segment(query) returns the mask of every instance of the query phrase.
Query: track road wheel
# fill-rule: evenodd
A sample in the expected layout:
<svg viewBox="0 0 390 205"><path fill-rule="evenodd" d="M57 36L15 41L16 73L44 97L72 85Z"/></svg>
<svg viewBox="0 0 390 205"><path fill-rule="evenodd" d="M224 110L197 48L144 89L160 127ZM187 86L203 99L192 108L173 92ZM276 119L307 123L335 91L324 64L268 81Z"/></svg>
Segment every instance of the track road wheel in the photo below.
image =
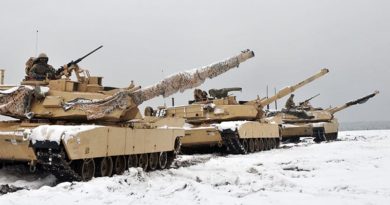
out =
<svg viewBox="0 0 390 205"><path fill-rule="evenodd" d="M179 137L175 139L174 146L174 153L175 157L180 153L182 142L181 144L181 140Z"/></svg>
<svg viewBox="0 0 390 205"><path fill-rule="evenodd" d="M80 176L82 180L83 181L87 181L91 180L94 175L95 175L95 163L93 159L91 158L89 159L80 160L77 165L77 172Z"/></svg>
<svg viewBox="0 0 390 205"><path fill-rule="evenodd" d="M111 157L105 157L97 160L97 169L95 175L96 177L100 177L111 176L113 172L113 161Z"/></svg>
<svg viewBox="0 0 390 205"><path fill-rule="evenodd" d="M176 156L173 151L169 151L171 152L167 152L168 161L166 167L166 169L169 169L173 163L175 159Z"/></svg>
<svg viewBox="0 0 390 205"><path fill-rule="evenodd" d="M338 132L336 132L333 137L333 140L337 140L338 138Z"/></svg>
<svg viewBox="0 0 390 205"><path fill-rule="evenodd" d="M242 139L241 142L242 145L244 150L245 150L245 154L248 153L249 149L249 147L248 140L246 139Z"/></svg>
<svg viewBox="0 0 390 205"><path fill-rule="evenodd" d="M265 140L263 138L259 138L259 151L264 151L265 149Z"/></svg>
<svg viewBox="0 0 390 205"><path fill-rule="evenodd" d="M140 167L145 171L147 170L148 166L148 154L142 154L138 155L138 167Z"/></svg>
<svg viewBox="0 0 390 205"><path fill-rule="evenodd" d="M161 152L159 155L158 167L159 169L163 169L167 168L168 160L168 156L166 152Z"/></svg>
<svg viewBox="0 0 390 205"><path fill-rule="evenodd" d="M129 155L128 158L127 162L128 168L135 167L139 166L138 165L138 155Z"/></svg>
<svg viewBox="0 0 390 205"><path fill-rule="evenodd" d="M116 158L115 156L114 165L114 174L120 175L123 174L126 169L126 160L125 156L117 156Z"/></svg>
<svg viewBox="0 0 390 205"><path fill-rule="evenodd" d="M272 138L268 138L267 140L268 142L268 150L271 150L273 147L273 142Z"/></svg>
<svg viewBox="0 0 390 205"><path fill-rule="evenodd" d="M159 161L159 154L157 153L150 153L149 156L148 161L149 159L148 164L149 170L151 170L152 171L157 169Z"/></svg>
<svg viewBox="0 0 390 205"><path fill-rule="evenodd" d="M248 144L249 152L251 153L255 152L255 144L254 139L250 138L252 139L248 139Z"/></svg>
<svg viewBox="0 0 390 205"><path fill-rule="evenodd" d="M260 150L260 142L258 138L255 138L254 141L255 152L259 152Z"/></svg>
<svg viewBox="0 0 390 205"><path fill-rule="evenodd" d="M260 138L259 140L260 144L260 151L265 151L266 150L266 146L267 144L265 139L264 138Z"/></svg>
<svg viewBox="0 0 390 205"><path fill-rule="evenodd" d="M265 149L263 150L270 150L270 143L271 145L270 140L271 139L267 138L262 139L264 140Z"/></svg>
<svg viewBox="0 0 390 205"><path fill-rule="evenodd" d="M276 146L276 142L274 138L270 138L270 149L274 149Z"/></svg>
<svg viewBox="0 0 390 205"><path fill-rule="evenodd" d="M276 143L275 148L279 148L280 146L280 139L276 139Z"/></svg>

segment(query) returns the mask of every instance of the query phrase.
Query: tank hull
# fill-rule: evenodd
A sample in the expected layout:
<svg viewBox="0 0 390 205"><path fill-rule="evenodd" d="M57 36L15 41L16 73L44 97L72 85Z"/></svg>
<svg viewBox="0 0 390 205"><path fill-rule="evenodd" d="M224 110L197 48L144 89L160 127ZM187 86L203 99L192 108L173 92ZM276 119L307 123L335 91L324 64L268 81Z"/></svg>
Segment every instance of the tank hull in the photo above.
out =
<svg viewBox="0 0 390 205"><path fill-rule="evenodd" d="M305 123L296 123L292 124L286 123L280 125L281 129L281 135L283 141L299 141L299 137L313 137L316 142L335 140L337 139L339 126L337 119L333 119L330 121L325 122Z"/></svg>
<svg viewBox="0 0 390 205"><path fill-rule="evenodd" d="M281 130L282 141L287 141L294 142L299 141L300 137L311 137L313 134L313 129L311 125L307 124L282 124L281 126L280 124Z"/></svg>
<svg viewBox="0 0 390 205"><path fill-rule="evenodd" d="M1 135L0 133L0 161L7 161L18 162L16 161L25 162L33 162L37 159L33 149L30 145L30 142L24 140L22 135L14 133L10 133L6 134L2 133Z"/></svg>
<svg viewBox="0 0 390 205"><path fill-rule="evenodd" d="M280 140L280 134L278 125L257 122L255 121L227 121L222 123L210 124L185 129L185 135L182 139L182 149L191 152L195 152L205 150L204 148L224 148L222 149L213 149L219 151L225 150L229 153L236 154L244 154L252 152L266 150L278 147ZM248 146L253 144L257 147L253 150ZM264 147L261 150L260 147Z"/></svg>
<svg viewBox="0 0 390 205"><path fill-rule="evenodd" d="M207 146L212 147L218 145L222 145L222 140L220 131L215 128L215 127L210 126L206 126L204 127L199 127L187 129L185 131L185 136L181 139L183 149L184 148L189 148L192 146Z"/></svg>
<svg viewBox="0 0 390 205"><path fill-rule="evenodd" d="M36 124L27 124L14 121L2 121L0 124L0 161L15 162L35 163L37 159L33 148L30 142L26 137L24 133L25 129L30 129L37 126Z"/></svg>
<svg viewBox="0 0 390 205"><path fill-rule="evenodd" d="M153 170L159 168L165 168L169 167L180 148L180 138L184 136L184 129L176 126L184 123L183 119L171 120L163 119L163 126L156 122L152 127L142 128L141 124L133 125L136 127L127 127L96 125L55 125L14 122L4 122L0 123L1 127L0 134L0 161L5 162L11 161L25 163L33 167L36 165L53 174L61 181L88 180L95 176L109 176L113 174L121 174L126 168L133 167L141 167L147 170ZM93 162L94 166L90 170L93 174L84 173L79 166L85 166L86 161ZM103 173L97 171L101 165L103 159L112 163L104 164L105 167L111 167L108 172ZM115 172L114 163L117 159L122 159L117 166L121 165L121 168Z"/></svg>

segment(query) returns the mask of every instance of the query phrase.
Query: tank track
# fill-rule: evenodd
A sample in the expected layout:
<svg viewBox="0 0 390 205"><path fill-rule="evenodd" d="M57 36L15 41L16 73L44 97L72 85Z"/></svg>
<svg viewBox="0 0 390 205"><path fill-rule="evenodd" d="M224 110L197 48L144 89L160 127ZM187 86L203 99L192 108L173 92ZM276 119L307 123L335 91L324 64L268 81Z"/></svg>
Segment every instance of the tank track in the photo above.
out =
<svg viewBox="0 0 390 205"><path fill-rule="evenodd" d="M48 172L54 175L60 182L67 181L82 181L82 179L80 175L76 173L72 167L65 159L65 153L61 150L62 151L48 149L48 150L43 151L41 150L37 152L38 161L42 166L43 170Z"/></svg>
<svg viewBox="0 0 390 205"><path fill-rule="evenodd" d="M83 177L78 174L81 168L80 164L80 160L72 161L68 161L66 155L64 148L40 148L36 149L37 160L40 167L43 171L53 174L57 179L58 182L71 181L83 181ZM180 152L181 144L180 138L175 141L175 148L172 152L167 152L167 163L165 169L170 168L174 161L177 155ZM149 171L149 168L146 168L145 171ZM149 152L145 154L150 154Z"/></svg>
<svg viewBox="0 0 390 205"><path fill-rule="evenodd" d="M338 132L332 133L325 133L325 132L324 128L313 128L313 133L314 141L318 143L325 141L333 141L337 140L338 136Z"/></svg>
<svg viewBox="0 0 390 205"><path fill-rule="evenodd" d="M65 160L66 153L62 150L61 151L48 149L49 150L45 150L41 150L37 151L38 162L43 170L44 171L53 174L57 178L58 182L73 181L83 181L82 177L77 173L74 168L78 165L76 164L71 164ZM165 169L169 169L173 163L176 157L177 153L173 152L169 152L168 155L167 164ZM71 163L77 163L76 161Z"/></svg>
<svg viewBox="0 0 390 205"><path fill-rule="evenodd" d="M247 154L247 152L244 147L241 143L239 139L238 134L230 129L227 129L222 131L221 136L223 143L226 145L228 153L237 154Z"/></svg>

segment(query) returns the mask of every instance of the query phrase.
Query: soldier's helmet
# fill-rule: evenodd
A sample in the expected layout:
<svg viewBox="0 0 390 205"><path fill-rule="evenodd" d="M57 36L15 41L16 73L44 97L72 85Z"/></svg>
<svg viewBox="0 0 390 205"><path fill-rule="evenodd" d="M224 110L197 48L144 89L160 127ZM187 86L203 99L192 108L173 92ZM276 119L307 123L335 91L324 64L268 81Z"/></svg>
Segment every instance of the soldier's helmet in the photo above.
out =
<svg viewBox="0 0 390 205"><path fill-rule="evenodd" d="M37 58L37 60L41 61L45 61L47 63L49 59L47 55L44 53L40 53Z"/></svg>

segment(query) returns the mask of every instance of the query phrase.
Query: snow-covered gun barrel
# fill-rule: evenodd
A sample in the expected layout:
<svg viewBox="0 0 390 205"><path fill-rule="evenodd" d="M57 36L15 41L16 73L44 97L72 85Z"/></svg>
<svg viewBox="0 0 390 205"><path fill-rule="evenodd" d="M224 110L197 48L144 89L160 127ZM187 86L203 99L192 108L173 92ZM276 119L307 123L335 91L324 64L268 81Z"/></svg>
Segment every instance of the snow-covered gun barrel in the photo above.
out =
<svg viewBox="0 0 390 205"><path fill-rule="evenodd" d="M342 105L333 108L329 108L328 111L332 114L333 114L340 111L345 109L351 106L359 104L362 104L366 102L371 98L372 98L378 94L379 94L379 91L376 91L366 96L353 101L351 101Z"/></svg>
<svg viewBox="0 0 390 205"><path fill-rule="evenodd" d="M197 87L203 83L207 78L211 79L220 75L234 68L239 66L239 64L245 61L250 58L254 57L254 52L250 50L246 50L239 53L239 54L222 61L214 63L210 65L179 73L172 75L168 77L156 84L142 89L138 90L131 94L134 102L138 105L143 102L161 95L164 97L167 97L177 92L183 92L188 89L191 89Z"/></svg>
<svg viewBox="0 0 390 205"><path fill-rule="evenodd" d="M64 107L66 110L71 109L77 109L85 111L88 119L93 120L101 119L105 117L115 110L122 110L119 116L111 120L118 121L129 120L134 116L130 114L134 108L146 101L159 96L167 97L177 92L183 92L188 89L196 87L202 84L207 79L211 79L220 75L234 68L239 66L239 64L254 56L254 52L250 50L245 50L236 55L225 60L214 63L210 65L174 74L153 85L143 88L137 87L133 87L130 89L122 90L111 96L105 99L97 101L86 101L83 99L77 99L74 101L66 103Z"/></svg>
<svg viewBox="0 0 390 205"><path fill-rule="evenodd" d="M268 98L260 99L262 100L256 99L258 100L249 101L248 104L258 104L260 108L261 107L264 107L269 104L275 102L275 101L284 97L292 93L298 89L323 76L329 72L329 70L325 68L324 68L319 71L319 72L308 78L292 86L290 86L286 87L279 91L274 95Z"/></svg>

